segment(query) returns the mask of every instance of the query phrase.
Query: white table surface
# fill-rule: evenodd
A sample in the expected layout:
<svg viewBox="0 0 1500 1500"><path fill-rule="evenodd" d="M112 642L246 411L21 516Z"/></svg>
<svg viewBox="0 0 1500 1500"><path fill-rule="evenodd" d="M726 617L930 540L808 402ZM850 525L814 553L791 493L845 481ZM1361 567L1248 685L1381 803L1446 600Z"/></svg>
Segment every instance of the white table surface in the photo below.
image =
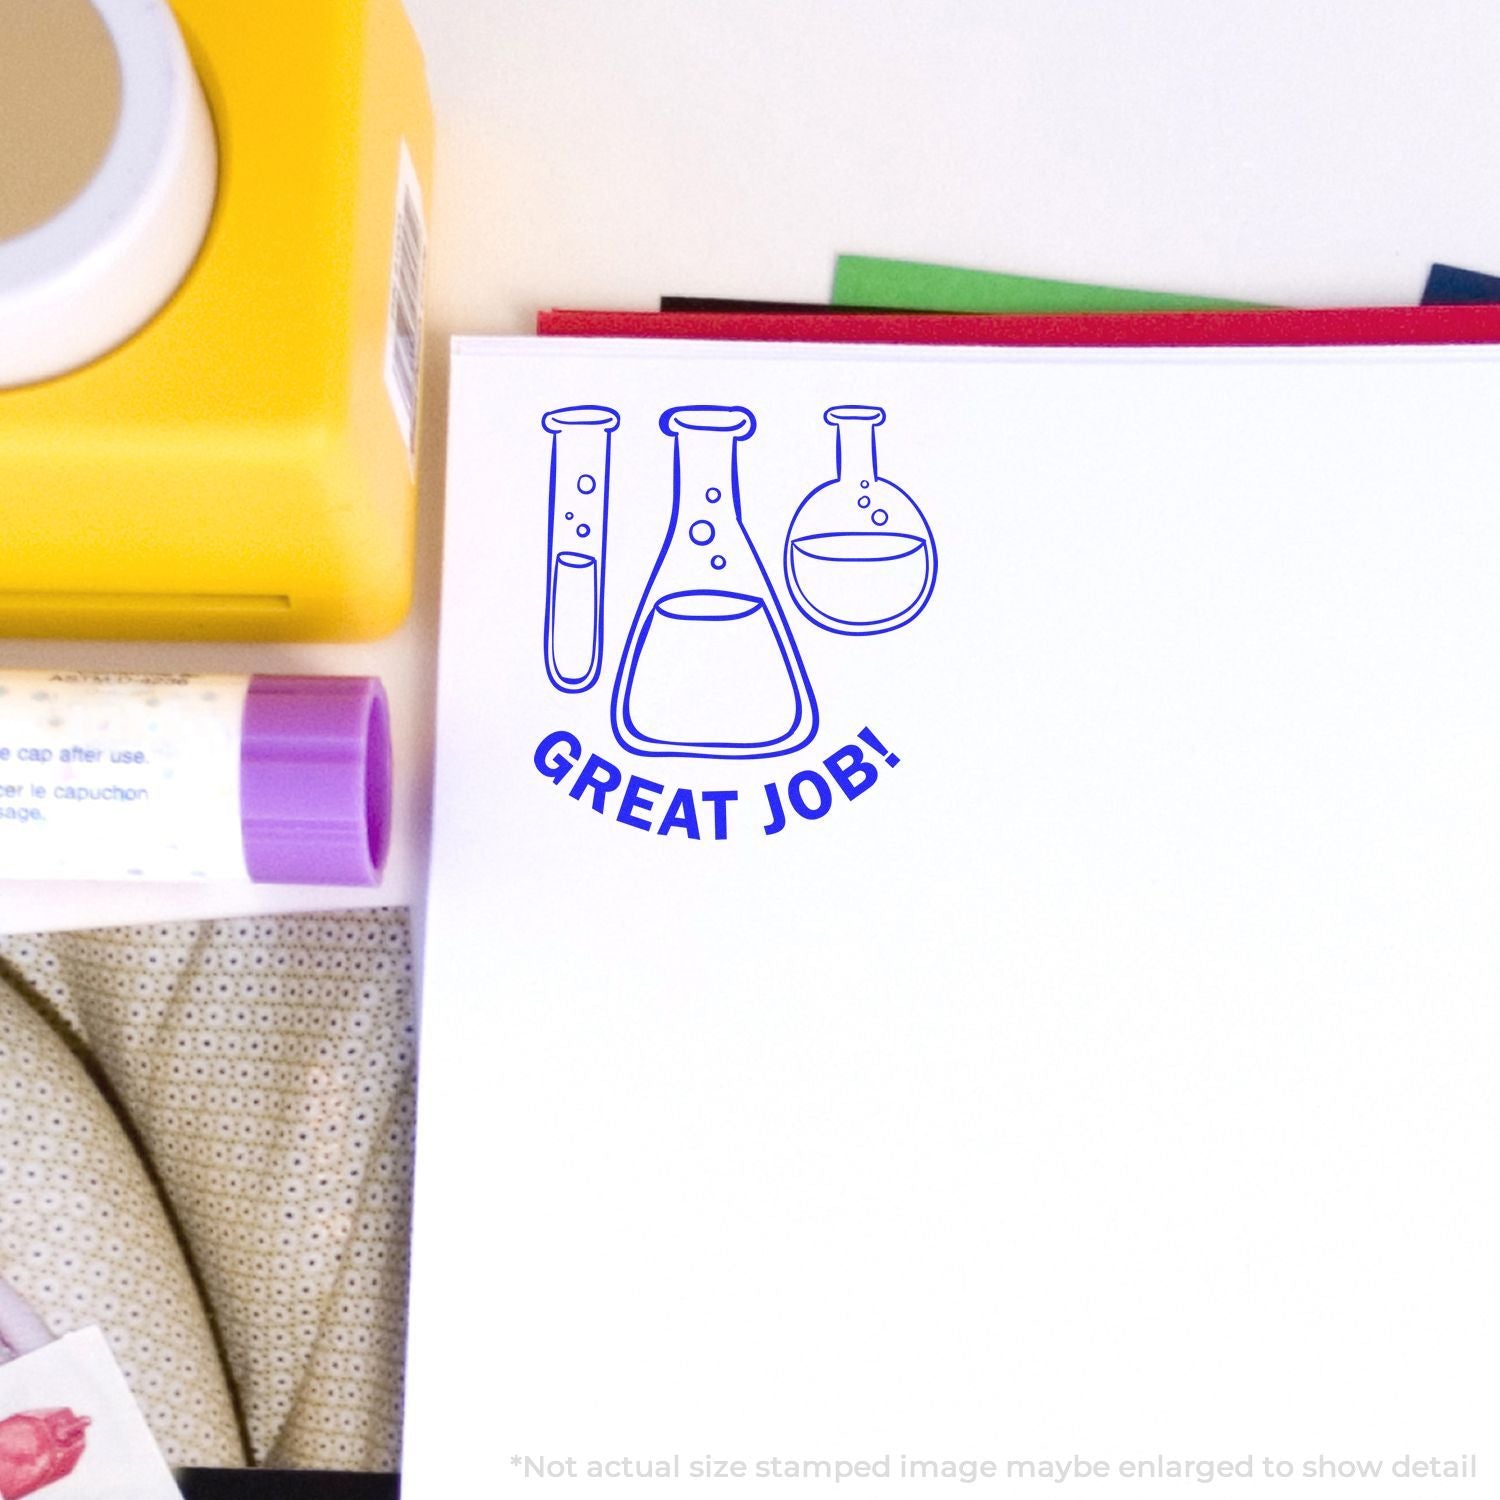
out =
<svg viewBox="0 0 1500 1500"><path fill-rule="evenodd" d="M1500 199L1489 189L1490 143L1500 138L1500 9L1489 0L1207 0L930 0L902 6L879 0L407 0L426 47L439 125L417 603L409 624L386 642L354 648L0 642L5 665L382 673L395 702L400 769L395 856L381 891L0 883L0 932L412 901L422 888L441 519L447 339L456 332L526 332L539 306L649 308L664 293L826 300L837 252L889 255L1059 277L1304 305L1414 302L1433 259L1500 272Z"/></svg>

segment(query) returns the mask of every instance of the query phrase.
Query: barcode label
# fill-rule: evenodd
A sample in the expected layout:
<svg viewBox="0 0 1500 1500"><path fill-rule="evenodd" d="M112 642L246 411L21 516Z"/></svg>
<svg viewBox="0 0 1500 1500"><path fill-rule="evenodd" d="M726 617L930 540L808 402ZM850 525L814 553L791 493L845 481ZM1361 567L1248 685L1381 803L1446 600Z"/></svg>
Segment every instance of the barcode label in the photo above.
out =
<svg viewBox="0 0 1500 1500"><path fill-rule="evenodd" d="M414 463L421 364L426 237L421 186L405 140L401 146L391 277L389 316L385 356L385 383L410 459Z"/></svg>

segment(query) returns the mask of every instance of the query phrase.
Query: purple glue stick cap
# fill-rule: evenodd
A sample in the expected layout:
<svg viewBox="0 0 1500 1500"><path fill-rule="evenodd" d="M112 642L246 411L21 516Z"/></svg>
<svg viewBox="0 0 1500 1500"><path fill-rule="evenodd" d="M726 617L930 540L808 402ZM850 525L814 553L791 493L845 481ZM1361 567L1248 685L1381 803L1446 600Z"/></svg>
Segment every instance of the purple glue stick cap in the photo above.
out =
<svg viewBox="0 0 1500 1500"><path fill-rule="evenodd" d="M388 853L391 818L392 766L389 712L383 685L375 678L254 676L249 687L243 722L241 758L241 814L246 863L252 880L259 883L378 886Z"/></svg>

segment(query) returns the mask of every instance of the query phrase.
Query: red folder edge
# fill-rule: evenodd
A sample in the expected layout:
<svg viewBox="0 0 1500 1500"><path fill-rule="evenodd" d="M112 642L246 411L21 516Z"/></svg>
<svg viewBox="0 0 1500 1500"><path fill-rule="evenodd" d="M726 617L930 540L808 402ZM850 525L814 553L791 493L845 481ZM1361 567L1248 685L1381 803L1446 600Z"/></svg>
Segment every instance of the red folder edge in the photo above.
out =
<svg viewBox="0 0 1500 1500"><path fill-rule="evenodd" d="M550 310L537 314L537 334L546 336L864 344L1090 347L1245 347L1500 344L1500 305L1470 305L1322 309L1059 314L880 314L675 313Z"/></svg>

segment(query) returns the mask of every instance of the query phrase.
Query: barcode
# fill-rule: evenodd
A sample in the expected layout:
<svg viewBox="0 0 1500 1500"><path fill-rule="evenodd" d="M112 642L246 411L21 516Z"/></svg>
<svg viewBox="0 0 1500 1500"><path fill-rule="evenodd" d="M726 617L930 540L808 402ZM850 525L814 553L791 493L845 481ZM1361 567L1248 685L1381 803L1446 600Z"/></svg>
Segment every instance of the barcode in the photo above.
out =
<svg viewBox="0 0 1500 1500"><path fill-rule="evenodd" d="M403 141L392 263L390 305L385 367L386 384L409 454L414 454L420 374L426 237L420 186L408 150Z"/></svg>

